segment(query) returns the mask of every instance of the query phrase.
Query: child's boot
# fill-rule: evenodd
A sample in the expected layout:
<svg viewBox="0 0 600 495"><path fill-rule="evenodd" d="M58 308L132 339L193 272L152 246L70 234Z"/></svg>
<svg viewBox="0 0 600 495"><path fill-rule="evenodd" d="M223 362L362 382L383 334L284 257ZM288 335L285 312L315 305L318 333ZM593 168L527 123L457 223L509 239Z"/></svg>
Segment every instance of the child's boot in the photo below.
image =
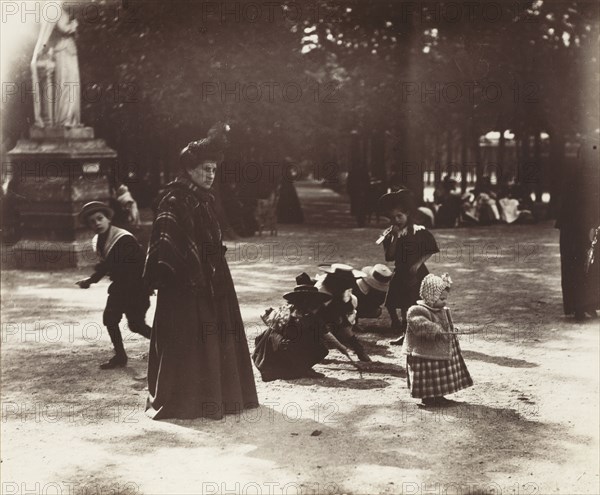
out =
<svg viewBox="0 0 600 495"><path fill-rule="evenodd" d="M115 350L115 355L108 361L100 365L100 369L113 369L119 367L124 367L127 363L128 359L124 348L121 333L118 325L108 325L107 328L112 342Z"/></svg>

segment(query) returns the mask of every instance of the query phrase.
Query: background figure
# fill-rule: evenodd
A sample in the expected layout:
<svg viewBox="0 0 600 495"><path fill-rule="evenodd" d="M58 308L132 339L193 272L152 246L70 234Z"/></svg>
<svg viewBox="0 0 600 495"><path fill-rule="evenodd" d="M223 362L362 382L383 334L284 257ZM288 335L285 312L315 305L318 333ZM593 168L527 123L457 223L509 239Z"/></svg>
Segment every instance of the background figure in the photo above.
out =
<svg viewBox="0 0 600 495"><path fill-rule="evenodd" d="M577 166L561 180L563 188L561 192L558 218L555 226L560 229L561 280L564 315L574 315L577 321L583 321L587 316L596 317L596 311L600 305L600 276L598 268L600 262L597 258L594 264L586 271L587 251L591 244L590 232L600 224L599 201L599 156L598 139L587 139L582 143L578 153Z"/></svg>
<svg viewBox="0 0 600 495"><path fill-rule="evenodd" d="M128 227L135 229L139 229L141 222L139 211L137 204L126 185L122 185L117 188L116 195L116 201L119 206L120 213L122 214L123 219Z"/></svg>
<svg viewBox="0 0 600 495"><path fill-rule="evenodd" d="M182 169L179 176L168 185L160 201L150 241L144 276L149 287L158 289L156 310L149 355L147 414L154 419L207 417L220 420L225 414L239 413L244 409L258 406L258 402L246 336L235 289L225 255L226 248L222 242L222 235L210 189L215 179L217 166L223 160L219 135L211 130L208 138L191 143L181 152L180 159Z"/></svg>
<svg viewBox="0 0 600 495"><path fill-rule="evenodd" d="M436 189L434 193L434 202L438 207L435 216L435 226L439 228L456 227L461 210L461 197L460 193L457 189L457 181L446 175L441 183Z"/></svg>
<svg viewBox="0 0 600 495"><path fill-rule="evenodd" d="M370 186L370 178L368 170L366 167L356 166L349 171L347 181L347 189L350 199L351 209L351 213L356 219L358 227L364 227L368 208L368 198Z"/></svg>

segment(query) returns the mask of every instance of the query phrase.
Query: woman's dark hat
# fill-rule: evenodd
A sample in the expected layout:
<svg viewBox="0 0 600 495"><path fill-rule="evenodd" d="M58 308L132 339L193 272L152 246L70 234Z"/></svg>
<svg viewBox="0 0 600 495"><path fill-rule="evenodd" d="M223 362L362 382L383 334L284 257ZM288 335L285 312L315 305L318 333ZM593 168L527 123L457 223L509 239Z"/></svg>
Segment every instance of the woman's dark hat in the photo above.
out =
<svg viewBox="0 0 600 495"><path fill-rule="evenodd" d="M395 208L400 208L408 212L414 208L414 198L410 190L406 189L402 189L394 192L387 193L380 197L378 201L378 208L380 212L388 212Z"/></svg>
<svg viewBox="0 0 600 495"><path fill-rule="evenodd" d="M180 163L183 168L192 168L205 161L214 161L218 163L222 162L224 158L224 150L227 144L227 139L226 134L229 130L228 124L217 123L209 130L206 138L199 140L190 142L180 153Z"/></svg>
<svg viewBox="0 0 600 495"><path fill-rule="evenodd" d="M307 304L311 303L318 304L322 304L328 301L331 297L328 293L320 292L314 285L297 285L293 291L286 293L283 297L289 302L294 305L299 304Z"/></svg>
<svg viewBox="0 0 600 495"><path fill-rule="evenodd" d="M87 225L86 221L89 216L97 212L101 212L110 220L112 220L114 214L114 210L104 203L99 201L93 201L85 204L82 208L78 215L79 220L82 224Z"/></svg>

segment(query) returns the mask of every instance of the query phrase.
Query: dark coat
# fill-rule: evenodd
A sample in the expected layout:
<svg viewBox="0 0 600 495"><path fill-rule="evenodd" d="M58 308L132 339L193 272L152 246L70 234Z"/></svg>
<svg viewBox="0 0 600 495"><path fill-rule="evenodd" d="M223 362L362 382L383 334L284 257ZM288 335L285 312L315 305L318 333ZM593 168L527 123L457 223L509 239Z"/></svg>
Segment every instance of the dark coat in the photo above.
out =
<svg viewBox="0 0 600 495"><path fill-rule="evenodd" d="M560 231L561 280L564 314L569 315L576 312L593 311L600 307L600 260L597 252L595 261L590 270L586 271L585 262L590 244L590 229L599 227L600 221L598 141L590 140L582 144L575 166L561 181L562 188L559 203L559 210L556 226Z"/></svg>
<svg viewBox="0 0 600 495"><path fill-rule="evenodd" d="M235 289L224 254L226 250L222 244L221 233L214 209L214 199L210 193L201 190L185 178L179 178L168 186L159 204L150 244L144 277L150 287L158 288L157 305L149 352L147 413L154 419L206 417L220 419L224 414L239 413L246 408L257 407L258 403L248 346Z"/></svg>

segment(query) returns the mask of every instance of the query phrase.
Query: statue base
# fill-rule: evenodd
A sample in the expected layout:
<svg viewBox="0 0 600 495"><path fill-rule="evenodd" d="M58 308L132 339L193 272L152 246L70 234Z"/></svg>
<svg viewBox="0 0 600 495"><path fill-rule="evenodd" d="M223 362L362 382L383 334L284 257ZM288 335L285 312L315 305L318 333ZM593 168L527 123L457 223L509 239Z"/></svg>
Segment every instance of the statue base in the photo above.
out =
<svg viewBox="0 0 600 495"><path fill-rule="evenodd" d="M29 139L21 139L8 154L9 191L14 193L19 220L19 240L14 246L4 246L2 261L4 268L43 269L60 269L87 266L96 262L96 257L90 255L92 234L79 222L77 215L85 203L95 200L109 202L115 185L113 174L116 152L106 145L104 140L94 138L94 129L89 127L34 127L30 128Z"/></svg>

